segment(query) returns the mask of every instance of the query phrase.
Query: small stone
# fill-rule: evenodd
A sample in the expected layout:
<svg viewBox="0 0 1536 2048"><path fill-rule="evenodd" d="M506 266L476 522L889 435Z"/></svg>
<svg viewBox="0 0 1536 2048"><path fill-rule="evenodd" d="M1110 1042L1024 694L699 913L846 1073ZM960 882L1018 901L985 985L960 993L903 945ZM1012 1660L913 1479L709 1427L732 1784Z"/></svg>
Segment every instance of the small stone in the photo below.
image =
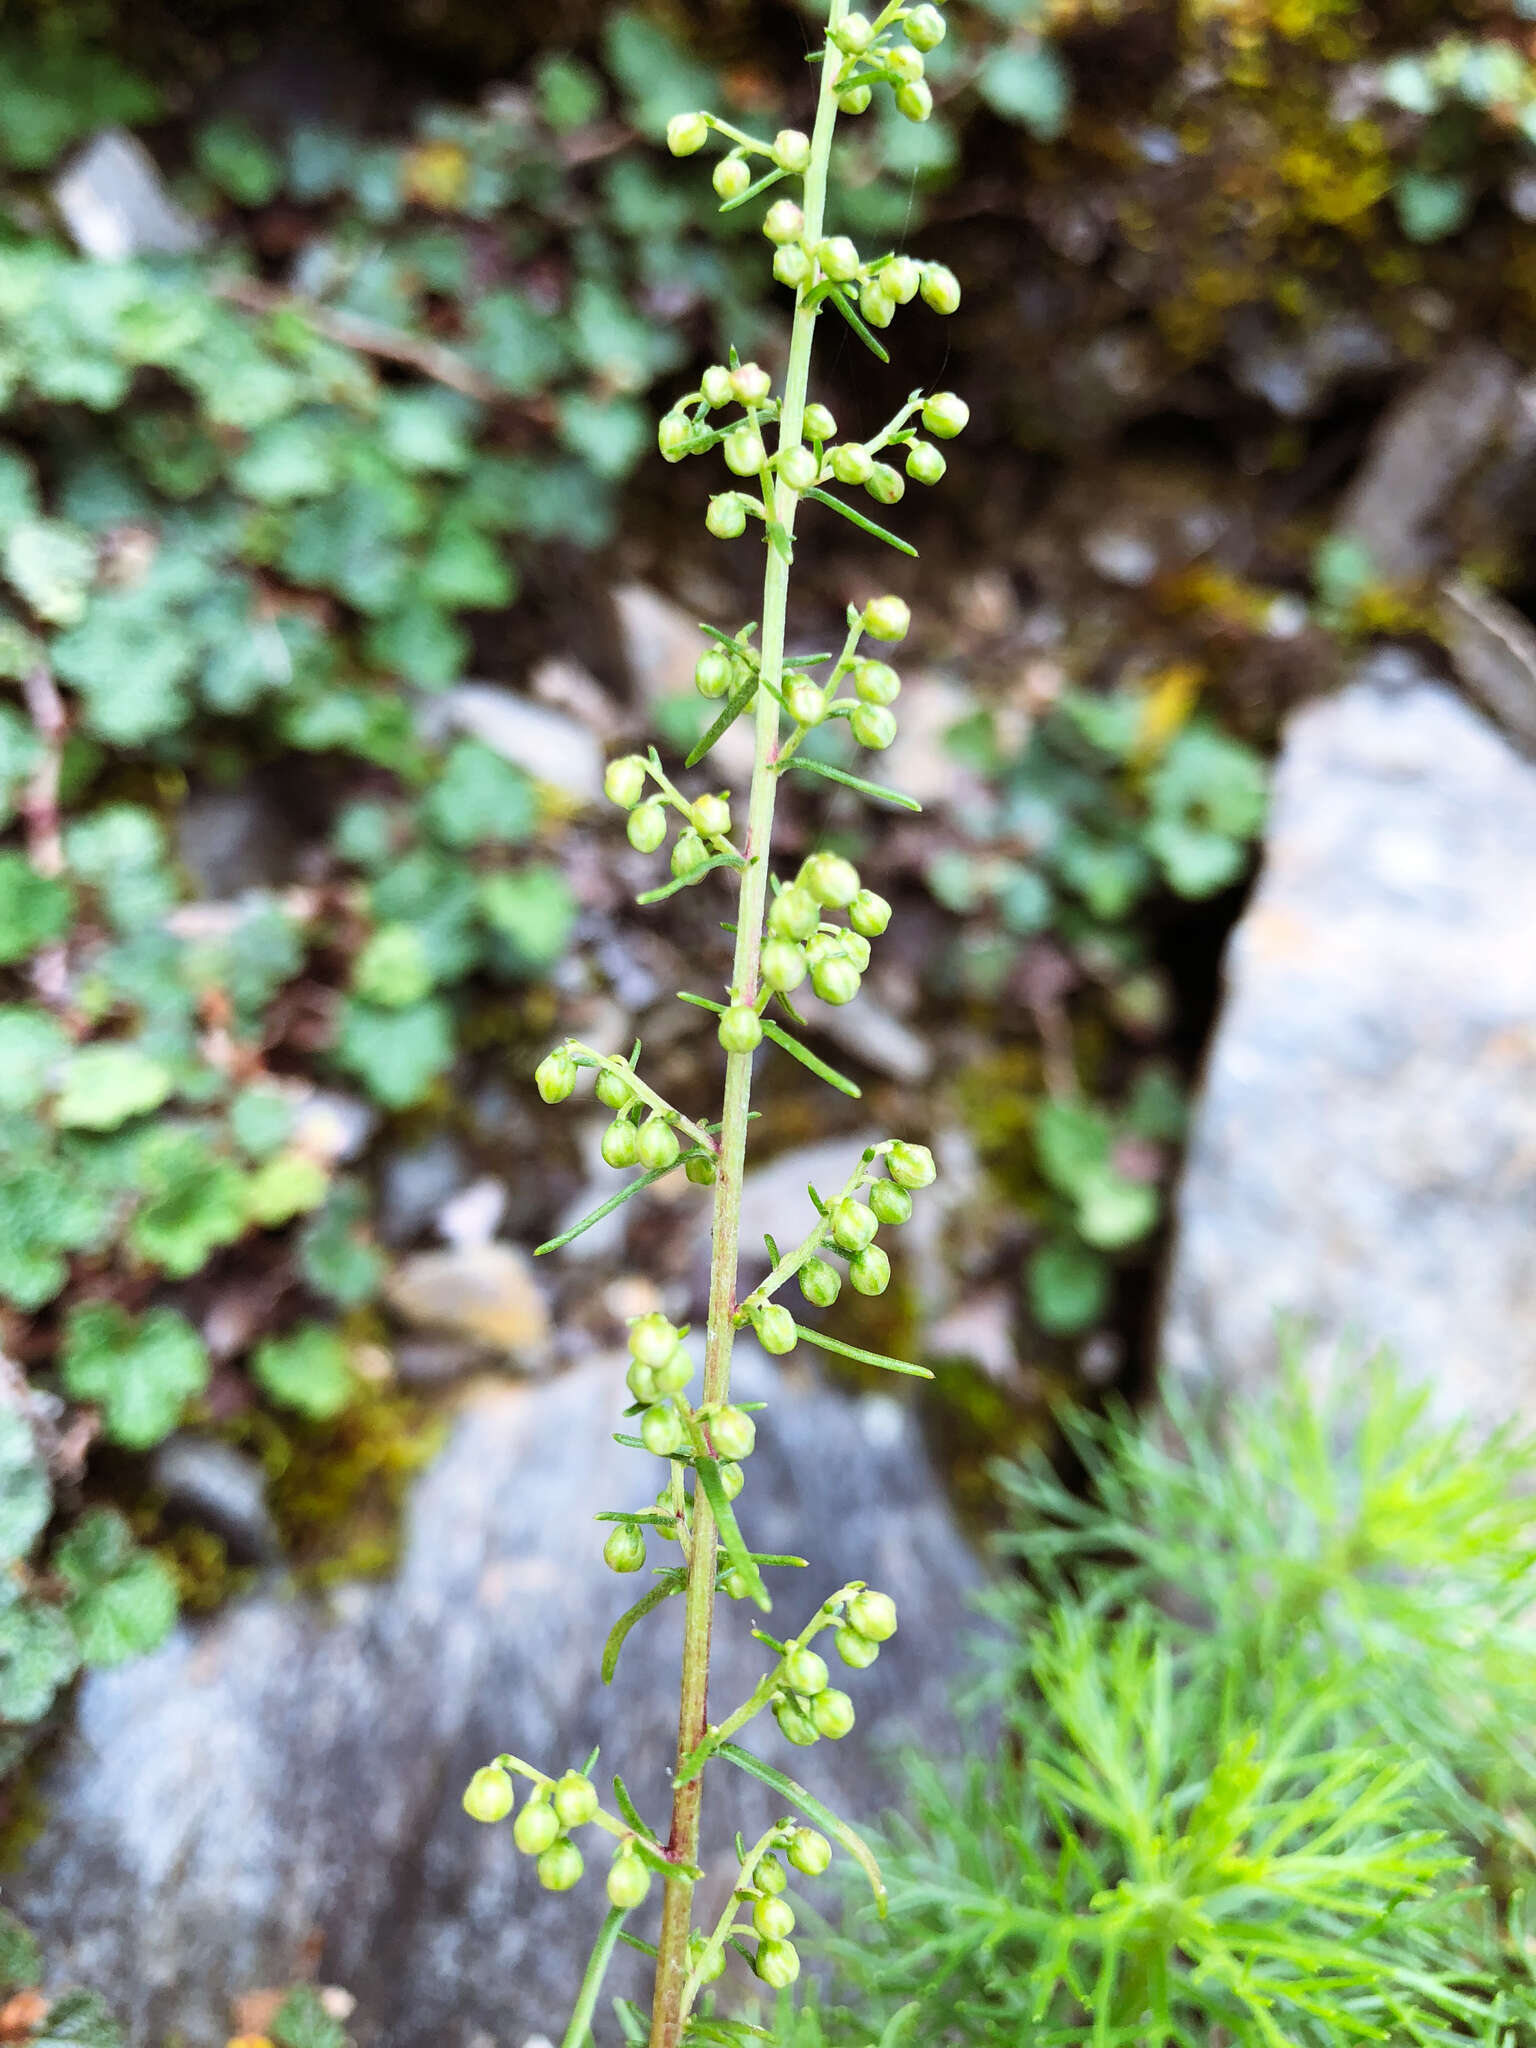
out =
<svg viewBox="0 0 1536 2048"><path fill-rule="evenodd" d="M328 1164L352 1161L364 1152L379 1122L379 1112L364 1099L336 1090L315 1090L306 1094L295 1109L293 1140L297 1146Z"/></svg>
<svg viewBox="0 0 1536 2048"><path fill-rule="evenodd" d="M694 669L707 642L695 619L665 596L641 584L621 586L613 595L630 672L645 703L653 704L659 699L684 695L694 699ZM750 719L739 719L714 747L709 758L727 782L750 777L753 751Z"/></svg>
<svg viewBox="0 0 1536 2048"><path fill-rule="evenodd" d="M452 1196L464 1188L470 1177L470 1164L461 1146L447 1132L438 1132L419 1145L393 1154L386 1161L381 1179L379 1231L386 1244L403 1245L427 1228Z"/></svg>
<svg viewBox="0 0 1536 2048"><path fill-rule="evenodd" d="M865 989L855 1004L838 1007L797 991L794 1001L809 1025L843 1051L890 1078L915 1086L927 1081L933 1069L933 1051L927 1039L875 1000Z"/></svg>
<svg viewBox="0 0 1536 2048"><path fill-rule="evenodd" d="M1090 566L1105 580L1129 588L1143 587L1152 581L1159 569L1158 550L1147 537L1124 528L1104 527L1089 533L1082 543L1083 553Z"/></svg>
<svg viewBox="0 0 1536 2048"><path fill-rule="evenodd" d="M462 1189L441 1206L435 1219L439 1232L446 1242L461 1250L472 1250L489 1243L500 1226L507 1208L508 1195L505 1183L491 1176L483 1176Z"/></svg>
<svg viewBox="0 0 1536 2048"><path fill-rule="evenodd" d="M1536 631L1527 618L1496 593L1460 576L1443 589L1441 618L1446 644L1459 678L1468 691L1526 753L1536 755Z"/></svg>
<svg viewBox="0 0 1536 2048"><path fill-rule="evenodd" d="M195 789L176 815L174 826L178 856L202 897L228 900L258 888L280 887L292 877L297 846L289 814L260 782L249 782L236 789Z"/></svg>
<svg viewBox="0 0 1536 2048"><path fill-rule="evenodd" d="M545 1299L534 1278L529 1257L520 1247L494 1242L483 1245L417 1253L407 1257L387 1278L384 1291L387 1302L403 1320L416 1326L461 1334L520 1361L540 1352L549 1335L549 1319Z"/></svg>
<svg viewBox="0 0 1536 2048"><path fill-rule="evenodd" d="M51 193L72 239L83 254L101 262L121 262L149 254L186 255L201 247L206 231L168 197L153 157L132 134L113 128L95 136L55 181Z"/></svg>
<svg viewBox="0 0 1536 2048"><path fill-rule="evenodd" d="M468 734L539 781L583 804L596 804L602 796L603 750L593 730L564 712L488 682L465 681L426 705L432 723L449 730Z"/></svg>
<svg viewBox="0 0 1536 2048"><path fill-rule="evenodd" d="M203 1523L225 1538L233 1554L242 1562L269 1562L280 1553L280 1541L265 1498L265 1477L259 1464L228 1444L188 1433L178 1433L157 1447L151 1462L151 1482L165 1494L168 1505Z"/></svg>

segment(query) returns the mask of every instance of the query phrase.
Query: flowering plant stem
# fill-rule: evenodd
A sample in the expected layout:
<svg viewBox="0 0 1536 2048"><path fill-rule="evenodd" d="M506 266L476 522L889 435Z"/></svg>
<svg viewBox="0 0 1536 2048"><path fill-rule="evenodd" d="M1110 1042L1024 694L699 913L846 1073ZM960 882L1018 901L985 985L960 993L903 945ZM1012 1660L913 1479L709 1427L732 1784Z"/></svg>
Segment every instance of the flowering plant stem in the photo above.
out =
<svg viewBox="0 0 1536 2048"><path fill-rule="evenodd" d="M785 542L766 549L761 631L761 683L755 701L754 756L736 926L731 1001L756 1006L778 771L780 708L775 691L782 686L791 551L798 496L779 474L775 487L775 517ZM728 1054L715 1188L704 1378L705 1403L729 1400L739 1261L739 1224L753 1067L752 1051ZM678 1770L705 1737L718 1540L708 1500L696 1504L686 1598L677 1747ZM678 1874L666 1880L651 2029L651 2048L675 2048L681 2037L693 1884ZM779 451L800 446L816 321L803 284L797 298L779 427ZM837 115L833 64L823 64L804 197L807 242L814 244L822 234L831 150ZM703 1784L702 1772L675 1787L668 1854L693 1864L698 1852ZM831 0L829 33L847 12L848 0Z"/></svg>

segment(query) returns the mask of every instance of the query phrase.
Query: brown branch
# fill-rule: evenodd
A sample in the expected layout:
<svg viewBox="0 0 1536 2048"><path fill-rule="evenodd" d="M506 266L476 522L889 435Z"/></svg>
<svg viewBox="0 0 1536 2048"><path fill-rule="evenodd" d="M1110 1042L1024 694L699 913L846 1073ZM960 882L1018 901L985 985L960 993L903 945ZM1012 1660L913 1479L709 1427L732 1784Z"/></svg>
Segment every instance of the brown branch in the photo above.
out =
<svg viewBox="0 0 1536 2048"><path fill-rule="evenodd" d="M323 337L359 352L414 368L426 377L484 403L507 403L508 395L495 382L448 347L354 314L318 305L314 301L250 278L231 276L211 280L212 295L259 315L292 312Z"/></svg>

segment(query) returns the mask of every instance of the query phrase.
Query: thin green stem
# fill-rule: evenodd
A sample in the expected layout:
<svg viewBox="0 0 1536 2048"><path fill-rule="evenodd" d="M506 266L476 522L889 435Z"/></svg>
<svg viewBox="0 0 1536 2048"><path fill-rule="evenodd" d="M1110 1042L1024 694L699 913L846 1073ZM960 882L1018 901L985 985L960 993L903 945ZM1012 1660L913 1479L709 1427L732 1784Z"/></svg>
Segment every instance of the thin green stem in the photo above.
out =
<svg viewBox="0 0 1536 2048"><path fill-rule="evenodd" d="M764 586L759 689L755 701L754 760L739 898L731 990L733 1003L756 1002L774 811L789 564L797 497L781 477L776 480L776 517L785 539L782 549L769 540ZM730 1054L727 1069L717 1167L704 1376L705 1404L728 1400L739 1258L739 1224L752 1073L751 1054ZM700 1488L695 1490L693 1538L686 1595L677 1751L680 1766L705 1737L717 1552L715 1520ZM666 1882L651 2025L650 2048L678 2048L682 2038L693 1884L679 1873ZM801 445L816 316L803 285L797 296L778 438L780 453ZM810 247L822 236L831 148L837 113L832 62L823 63L804 194L805 234ZM668 1854L690 1866L697 1861L703 1776L675 1786ZM846 15L848 0L830 0L828 32Z"/></svg>

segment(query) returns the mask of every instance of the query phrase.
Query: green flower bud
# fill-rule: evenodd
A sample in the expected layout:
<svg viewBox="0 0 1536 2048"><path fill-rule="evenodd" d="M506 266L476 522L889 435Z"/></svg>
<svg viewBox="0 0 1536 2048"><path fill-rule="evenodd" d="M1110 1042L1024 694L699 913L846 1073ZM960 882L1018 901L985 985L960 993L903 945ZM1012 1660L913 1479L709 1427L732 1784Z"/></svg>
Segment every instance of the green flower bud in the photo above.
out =
<svg viewBox="0 0 1536 2048"><path fill-rule="evenodd" d="M700 1186L713 1186L717 1177L717 1168L714 1160L706 1154L696 1153L688 1158L685 1165L685 1175L690 1183Z"/></svg>
<svg viewBox="0 0 1536 2048"><path fill-rule="evenodd" d="M604 780L605 793L610 801L627 810L632 810L639 802L646 788L647 764L639 755L628 755L615 758L607 764Z"/></svg>
<svg viewBox="0 0 1536 2048"><path fill-rule="evenodd" d="M678 879L685 879L695 874L707 864L710 854L699 834L690 826L680 833L673 846L670 858L671 874Z"/></svg>
<svg viewBox="0 0 1536 2048"><path fill-rule="evenodd" d="M851 281L858 276L861 263L856 245L846 236L825 237L816 244L813 253L823 273L828 277L840 282Z"/></svg>
<svg viewBox="0 0 1536 2048"><path fill-rule="evenodd" d="M859 969L846 956L839 954L819 961L813 966L811 975L813 990L820 999L834 1006L841 1007L853 1001L859 992L861 977Z"/></svg>
<svg viewBox="0 0 1536 2048"><path fill-rule="evenodd" d="M861 976L868 970L871 954L870 943L860 934L850 929L839 935L843 956L852 963Z"/></svg>
<svg viewBox="0 0 1536 2048"><path fill-rule="evenodd" d="M772 159L779 168L793 175L803 175L810 165L812 153L811 137L796 129L782 129L775 136L771 151Z"/></svg>
<svg viewBox="0 0 1536 2048"><path fill-rule="evenodd" d="M907 15L903 23L904 32L915 48L925 52L933 50L944 40L947 25L938 8L930 4L922 4L913 8Z"/></svg>
<svg viewBox="0 0 1536 2048"><path fill-rule="evenodd" d="M771 269L777 281L795 290L809 282L814 273L814 262L808 251L798 244L787 244L776 249Z"/></svg>
<svg viewBox="0 0 1536 2048"><path fill-rule="evenodd" d="M744 1485L744 1471L740 1464L730 1461L720 1461L717 1467L722 1488L728 1500L733 1501L738 1497Z"/></svg>
<svg viewBox="0 0 1536 2048"><path fill-rule="evenodd" d="M811 970L831 959L846 957L843 942L844 934L832 929L817 931L806 944L806 956Z"/></svg>
<svg viewBox="0 0 1536 2048"><path fill-rule="evenodd" d="M747 522L746 505L740 493L728 492L711 497L705 519L706 528L714 538L727 539L739 538L745 530Z"/></svg>
<svg viewBox="0 0 1536 2048"><path fill-rule="evenodd" d="M834 1304L841 1290L841 1276L831 1264L813 1256L802 1265L797 1276L801 1291L807 1302L817 1307L826 1308Z"/></svg>
<svg viewBox="0 0 1536 2048"><path fill-rule="evenodd" d="M714 167L712 174L712 185L719 198L726 203L738 198L748 190L752 182L752 171L742 158L732 155L721 159Z"/></svg>
<svg viewBox="0 0 1536 2048"><path fill-rule="evenodd" d="M856 694L863 702L873 705L890 705L900 695L901 678L889 664L873 659L859 661L851 674Z"/></svg>
<svg viewBox="0 0 1536 2048"><path fill-rule="evenodd" d="M630 1327L628 1337L629 1349L632 1357L653 1370L669 1358L679 1341L679 1332L671 1320L656 1310L637 1317Z"/></svg>
<svg viewBox="0 0 1536 2048"><path fill-rule="evenodd" d="M730 369L726 365L716 364L707 368L701 378L701 391L707 405L712 409L719 409L733 402L733 394Z"/></svg>
<svg viewBox="0 0 1536 2048"><path fill-rule="evenodd" d="M722 1952L711 1949L705 1937L701 1934L696 1933L689 1938L688 1949L689 1972L698 1972L701 1983L713 1983L724 1973L725 1959Z"/></svg>
<svg viewBox="0 0 1536 2048"><path fill-rule="evenodd" d="M865 487L871 497L881 504L890 505L899 501L905 494L905 484L899 472L890 465L877 462Z"/></svg>
<svg viewBox="0 0 1536 2048"><path fill-rule="evenodd" d="M681 1418L670 1400L659 1400L641 1416L639 1434L646 1449L654 1455L669 1458L677 1455L685 1443L686 1433Z"/></svg>
<svg viewBox="0 0 1536 2048"><path fill-rule="evenodd" d="M835 417L825 405L814 401L806 405L803 416L803 432L808 440L824 442L830 441L836 435L837 427Z"/></svg>
<svg viewBox="0 0 1536 2048"><path fill-rule="evenodd" d="M588 1824L599 1811L600 1801L596 1788L584 1774L572 1770L566 1772L555 1784L551 1797L555 1813L564 1828L570 1829Z"/></svg>
<svg viewBox="0 0 1536 2048"><path fill-rule="evenodd" d="M921 281L921 267L911 256L897 255L879 269L878 276L882 290L899 305L908 304L917 294Z"/></svg>
<svg viewBox="0 0 1536 2048"><path fill-rule="evenodd" d="M538 1857L537 1866L538 1881L545 1889L555 1892L567 1891L574 1887L583 1874L584 1862L580 1851L575 1844L567 1839L556 1841Z"/></svg>
<svg viewBox="0 0 1536 2048"><path fill-rule="evenodd" d="M970 409L966 402L954 393L945 391L932 394L925 400L922 410L922 422L929 432L941 438L953 438L962 432L969 421Z"/></svg>
<svg viewBox="0 0 1536 2048"><path fill-rule="evenodd" d="M906 45L894 45L884 56L885 69L899 83L913 83L923 78L925 70L922 54L917 48Z"/></svg>
<svg viewBox="0 0 1536 2048"><path fill-rule="evenodd" d="M754 1968L759 1978L773 1989L785 1989L794 1983L800 1973L800 1962L797 1950L791 1942L779 1939L760 1941L754 1959Z"/></svg>
<svg viewBox="0 0 1536 2048"><path fill-rule="evenodd" d="M779 891L768 907L766 922L769 933L777 937L784 937L804 941L815 933L820 917L820 903L807 887L797 884Z"/></svg>
<svg viewBox="0 0 1536 2048"><path fill-rule="evenodd" d="M802 866L797 885L809 893L821 905L833 908L844 908L852 901L859 888L859 875L851 862L831 853L821 852L809 856Z"/></svg>
<svg viewBox="0 0 1536 2048"><path fill-rule="evenodd" d="M560 1824L548 1799L547 1793L541 1788L519 1813L513 1825L513 1835L516 1846L524 1854L539 1856L553 1845L560 1834Z"/></svg>
<svg viewBox="0 0 1536 2048"><path fill-rule="evenodd" d="M850 714L849 724L854 736L860 745L870 750L883 750L891 745L897 735L897 722L895 714L886 707L861 703Z"/></svg>
<svg viewBox="0 0 1536 2048"><path fill-rule="evenodd" d="M875 33L873 25L866 16L858 12L850 12L831 34L831 39L838 49L849 55L859 55L868 50L873 42Z"/></svg>
<svg viewBox="0 0 1536 2048"><path fill-rule="evenodd" d="M873 939L882 935L888 927L892 916L891 904L882 896L868 888L860 890L848 907L849 922L853 930L867 939Z"/></svg>
<svg viewBox="0 0 1536 2048"><path fill-rule="evenodd" d="M783 1681L793 1692L805 1696L814 1696L825 1690L829 1682L828 1666L820 1655L807 1647L797 1647L786 1654L781 1668Z"/></svg>
<svg viewBox="0 0 1536 2048"><path fill-rule="evenodd" d="M636 1401L648 1405L656 1400L658 1393L654 1368L637 1360L631 1360L626 1372L626 1384Z"/></svg>
<svg viewBox="0 0 1536 2048"><path fill-rule="evenodd" d="M879 1224L874 1214L865 1204L850 1196L843 1196L831 1206L829 1217L834 1244L847 1253L857 1253L873 1242Z"/></svg>
<svg viewBox="0 0 1536 2048"><path fill-rule="evenodd" d="M667 123L666 138L668 150L676 157L686 157L696 153L705 145L709 132L709 123L706 115L700 111L675 114Z"/></svg>
<svg viewBox="0 0 1536 2048"><path fill-rule="evenodd" d="M557 1104L569 1098L574 1091L578 1071L574 1057L563 1048L556 1048L541 1061L535 1071L535 1083L542 1100L548 1104Z"/></svg>
<svg viewBox="0 0 1536 2048"><path fill-rule="evenodd" d="M940 450L930 442L915 441L910 448L905 465L907 475L919 483L930 486L939 483L948 468L946 459Z"/></svg>
<svg viewBox="0 0 1536 2048"><path fill-rule="evenodd" d="M920 1189L931 1185L936 1178L936 1167L931 1150L926 1146L905 1141L895 1141L887 1157L887 1171L892 1179L908 1189Z"/></svg>
<svg viewBox="0 0 1536 2048"><path fill-rule="evenodd" d="M723 1576L720 1583L722 1592L730 1599L737 1602L751 1596L751 1586L746 1577L739 1569L731 1568Z"/></svg>
<svg viewBox="0 0 1536 2048"><path fill-rule="evenodd" d="M866 1669L875 1662L879 1654L879 1645L847 1625L837 1631L834 1639L838 1655L845 1664L854 1669Z"/></svg>
<svg viewBox="0 0 1536 2048"><path fill-rule="evenodd" d="M867 484L875 466L875 459L865 447L856 443L843 443L832 449L830 458L833 473L839 482L854 486Z"/></svg>
<svg viewBox="0 0 1536 2048"><path fill-rule="evenodd" d="M506 1818L514 1805L514 1790L510 1777L503 1767L492 1765L476 1770L462 1797L463 1810L473 1819L484 1824L494 1824Z"/></svg>
<svg viewBox="0 0 1536 2048"><path fill-rule="evenodd" d="M737 476L748 477L759 475L767 460L766 450L761 436L749 425L740 425L730 431L722 444L722 450L727 467Z"/></svg>
<svg viewBox="0 0 1536 2048"><path fill-rule="evenodd" d="M906 602L897 596L888 594L871 599L865 606L862 621L865 632L872 638L883 641L895 641L905 637L910 627L910 611Z"/></svg>
<svg viewBox="0 0 1536 2048"><path fill-rule="evenodd" d="M777 460L778 474L799 494L816 486L820 473L820 465L814 453L808 448L801 446L787 449Z"/></svg>
<svg viewBox="0 0 1536 2048"><path fill-rule="evenodd" d="M755 1888L764 1895L777 1897L786 1890L788 1881L786 1872L776 1856L770 1853L762 1858L756 1868L754 1879Z"/></svg>
<svg viewBox="0 0 1536 2048"><path fill-rule="evenodd" d="M595 1093L600 1103L616 1112L626 1109L632 1101L632 1090L628 1082L620 1073L606 1067L599 1070L595 1084Z"/></svg>
<svg viewBox="0 0 1536 2048"><path fill-rule="evenodd" d="M642 1125L637 1136L637 1162L648 1171L666 1170L676 1164L681 1148L677 1137L670 1124L658 1117Z"/></svg>
<svg viewBox="0 0 1536 2048"><path fill-rule="evenodd" d="M859 297L859 313L869 327L882 330L890 325L894 316L895 304L876 281L871 280L862 287Z"/></svg>
<svg viewBox="0 0 1536 2048"><path fill-rule="evenodd" d="M717 1033L720 1043L729 1054L749 1053L759 1045L763 1035L761 1022L755 1010L748 1005L736 1005L723 1012L719 1018Z"/></svg>
<svg viewBox="0 0 1536 2048"><path fill-rule="evenodd" d="M854 1707L850 1697L839 1689L829 1688L814 1697L810 1705L810 1716L818 1734L833 1740L841 1739L851 1731L855 1721Z"/></svg>
<svg viewBox="0 0 1536 2048"><path fill-rule="evenodd" d="M754 1904L752 1915L754 1930L766 1940L783 1942L793 1931L796 1923L795 1910L786 1898L772 1895L759 1897Z"/></svg>
<svg viewBox="0 0 1536 2048"><path fill-rule="evenodd" d="M836 96L840 111L846 115L857 116L865 112L871 103L872 95L871 87L865 82L838 88Z"/></svg>
<svg viewBox="0 0 1536 2048"><path fill-rule="evenodd" d="M855 1290L864 1296L877 1296L885 1291L889 1284L891 1271L889 1257L879 1245L871 1245L856 1254L850 1261L849 1274L850 1281Z"/></svg>
<svg viewBox="0 0 1536 2048"><path fill-rule="evenodd" d="M739 1464L752 1454L755 1443L755 1424L749 1413L730 1405L724 1405L712 1411L707 1418L708 1435L716 1458Z"/></svg>
<svg viewBox="0 0 1536 2048"><path fill-rule="evenodd" d="M775 1355L783 1355L793 1350L798 1342L798 1334L791 1314L779 1304L771 1303L759 1311L756 1321L757 1336L765 1351Z"/></svg>
<svg viewBox="0 0 1536 2048"><path fill-rule="evenodd" d="M657 1510L668 1518L664 1524L653 1525L656 1535L664 1541L678 1541L679 1537L676 1508L669 1483L664 1484L655 1496L654 1505Z"/></svg>
<svg viewBox="0 0 1536 2048"><path fill-rule="evenodd" d="M742 406L754 407L763 405L771 395L772 383L769 373L754 361L737 365L730 372L731 393Z"/></svg>
<svg viewBox="0 0 1536 2048"><path fill-rule="evenodd" d="M666 808L658 801L649 799L630 812L626 825L626 834L632 846L639 852L648 854L658 850L665 840L667 829Z"/></svg>
<svg viewBox="0 0 1536 2048"><path fill-rule="evenodd" d="M707 699L715 699L728 695L735 677L735 664L730 654L723 648L715 645L701 654L695 666L694 677L695 687L699 694Z"/></svg>
<svg viewBox="0 0 1536 2048"><path fill-rule="evenodd" d="M614 1525L604 1545L603 1554L605 1562L617 1574L629 1574L641 1569L646 1561L646 1544L643 1529L639 1525L622 1523Z"/></svg>
<svg viewBox="0 0 1536 2048"><path fill-rule="evenodd" d="M853 1596L846 1610L846 1620L860 1635L873 1642L882 1643L890 1639L897 1631L898 1621L895 1603L887 1594L866 1588Z"/></svg>
<svg viewBox="0 0 1536 2048"><path fill-rule="evenodd" d="M603 1135L600 1147L601 1155L606 1164L615 1169L621 1169L635 1165L638 1157L638 1135L634 1125L625 1118L619 1118L609 1125Z"/></svg>
<svg viewBox="0 0 1536 2048"><path fill-rule="evenodd" d="M760 971L765 985L779 993L790 993L804 981L807 971L806 957L800 946L793 941L770 939L763 945Z"/></svg>
<svg viewBox="0 0 1536 2048"><path fill-rule="evenodd" d="M918 123L926 122L932 116L933 100L931 88L925 78L914 82L901 84L896 87L894 97L897 109L905 118Z"/></svg>
<svg viewBox="0 0 1536 2048"><path fill-rule="evenodd" d="M789 1741L797 1746L811 1746L818 1740L818 1732L807 1711L786 1695L774 1701L772 1710L779 1729Z"/></svg>
<svg viewBox="0 0 1536 2048"><path fill-rule="evenodd" d="M632 1910L642 1904L650 1889L651 1875L644 1861L630 1849L620 1849L611 1863L606 1882L606 1892L611 1905L621 1910Z"/></svg>
<svg viewBox="0 0 1536 2048"><path fill-rule="evenodd" d="M881 1223L899 1227L910 1219L913 1207L911 1193L891 1180L879 1180L869 1190L869 1205Z"/></svg>
<svg viewBox="0 0 1536 2048"><path fill-rule="evenodd" d="M695 830L705 838L729 836L731 828L731 811L729 802L723 794L706 794L695 800L691 806L691 817Z"/></svg>
<svg viewBox="0 0 1536 2048"><path fill-rule="evenodd" d="M932 309L941 314L953 314L960 304L961 294L959 283L952 270L942 264L928 263L923 266L922 282L920 288L923 299Z"/></svg>
<svg viewBox="0 0 1536 2048"><path fill-rule="evenodd" d="M653 1379L658 1395L665 1396L680 1393L692 1379L694 1371L694 1363L685 1347L680 1345L667 1360L653 1370Z"/></svg>
<svg viewBox="0 0 1536 2048"><path fill-rule="evenodd" d="M808 676L801 675L794 678L787 686L784 692L785 705L791 717L802 726L813 727L822 723L827 714L827 693Z"/></svg>
<svg viewBox="0 0 1536 2048"><path fill-rule="evenodd" d="M658 449L667 461L676 462L684 459L694 432L693 423L686 413L674 410L663 416L658 423L657 434Z"/></svg>
<svg viewBox="0 0 1536 2048"><path fill-rule="evenodd" d="M763 233L774 245L782 246L797 243L804 229L804 211L793 201L786 198L774 202L769 208L764 218Z"/></svg>
<svg viewBox="0 0 1536 2048"><path fill-rule="evenodd" d="M827 1839L816 1830L803 1826L796 1829L786 1851L789 1861L800 1874L812 1877L820 1876L830 1867L831 1847Z"/></svg>

